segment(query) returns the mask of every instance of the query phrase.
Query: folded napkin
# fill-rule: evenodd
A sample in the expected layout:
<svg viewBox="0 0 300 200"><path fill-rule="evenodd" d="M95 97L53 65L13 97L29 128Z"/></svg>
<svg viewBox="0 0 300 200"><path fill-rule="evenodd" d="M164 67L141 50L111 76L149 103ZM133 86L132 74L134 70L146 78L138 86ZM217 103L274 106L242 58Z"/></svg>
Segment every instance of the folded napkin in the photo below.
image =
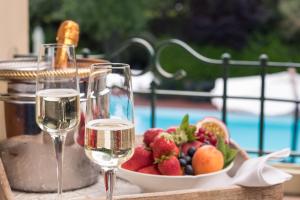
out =
<svg viewBox="0 0 300 200"><path fill-rule="evenodd" d="M243 162L236 162L233 171L235 172L229 172L230 176L227 174L223 174L219 176L211 178L211 180L205 183L198 186L205 189L210 189L220 187L226 187L232 185L237 185L249 187L262 187L274 185L285 182L293 177L290 174L286 173L267 164L267 161L276 160L288 157L290 153L290 149L282 149L284 150L277 151L261 157L253 158L247 160L243 160Z"/></svg>
<svg viewBox="0 0 300 200"><path fill-rule="evenodd" d="M273 167L267 164L267 161L281 159L290 156L290 149L282 149L284 150L277 151L261 157L253 158L249 159L242 163L242 164L239 168L236 173L232 178L232 183L238 185L246 186L251 187L261 187L275 185L286 181L291 179L292 177L291 175Z"/></svg>

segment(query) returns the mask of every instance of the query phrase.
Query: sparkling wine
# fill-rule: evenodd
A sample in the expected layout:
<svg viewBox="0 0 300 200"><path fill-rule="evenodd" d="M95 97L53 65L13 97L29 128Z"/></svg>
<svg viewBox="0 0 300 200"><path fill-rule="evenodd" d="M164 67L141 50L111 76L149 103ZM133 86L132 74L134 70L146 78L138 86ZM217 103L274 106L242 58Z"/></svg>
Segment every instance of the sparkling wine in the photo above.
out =
<svg viewBox="0 0 300 200"><path fill-rule="evenodd" d="M98 120L93 120L87 123L86 127L85 140L85 151L87 156L102 167L107 168L112 168L116 167L130 157L133 152L135 137L134 130L134 126L131 122L123 120L115 119L96 119Z"/></svg>
<svg viewBox="0 0 300 200"><path fill-rule="evenodd" d="M65 132L71 130L77 126L80 116L80 99L79 92L73 89L44 89L46 90L41 90L37 92L36 97L36 119L37 123L42 130L47 132L51 134L53 133L57 134L61 131Z"/></svg>

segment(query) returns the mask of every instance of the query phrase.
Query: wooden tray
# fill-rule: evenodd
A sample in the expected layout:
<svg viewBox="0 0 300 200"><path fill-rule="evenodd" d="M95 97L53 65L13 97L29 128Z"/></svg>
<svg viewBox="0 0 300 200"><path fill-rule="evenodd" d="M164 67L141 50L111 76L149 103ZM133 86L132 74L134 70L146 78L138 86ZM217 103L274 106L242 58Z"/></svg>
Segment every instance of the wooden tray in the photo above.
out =
<svg viewBox="0 0 300 200"><path fill-rule="evenodd" d="M232 186L224 188L219 188L207 190L201 189L181 190L164 192L146 193L142 193L138 187L131 184L127 182L122 180L118 180L115 190L115 194L114 199L117 200L169 200L173 199L180 200L194 200L198 199L205 200L214 200L218 199L223 200L281 200L283 197L283 189L282 185L277 185L269 187L259 188L248 188L236 186ZM100 177L99 182L96 184L90 187L78 190L67 192L63 194L64 199L73 200L100 200L105 199L104 196L105 193L104 188L103 177ZM55 193L30 193L14 192L15 198L14 200L27 200L38 199L49 200L55 199L56 195Z"/></svg>
<svg viewBox="0 0 300 200"><path fill-rule="evenodd" d="M143 193L135 186L127 182L121 180L118 183L117 188L121 188L122 192L116 190L116 195L120 194L113 199L120 200L169 200L173 199L180 200L192 200L196 199L207 200L214 200L218 199L223 200L277 200L283 199L283 188L282 184L268 187L252 188L242 187L236 186L232 186L224 188L219 188L207 190L201 189L183 190L162 192L148 193ZM88 188L83 189L65 193L64 196L65 199L73 200L96 200L105 199L104 195L104 187L101 177L99 183ZM7 183L6 186L1 189L5 189L4 196L2 192L0 187L0 200L16 200L20 199L24 200L31 199L41 199L46 200L55 198L55 194L43 194L33 193L31 194L18 192L14 192L14 197L11 196L10 188ZM1 187L3 182L8 183L3 169L2 167L2 177L0 176L1 179L0 184ZM247 155L241 150L240 155L241 160L246 159ZM137 139L137 144L140 143L141 138L139 136ZM1 170L1 158L0 160L0 172ZM2 194L4 197L1 197Z"/></svg>
<svg viewBox="0 0 300 200"><path fill-rule="evenodd" d="M175 200L173 199L180 200L192 200L196 199L207 200L250 200L279 200L283 199L283 188L281 184L275 186L260 188L248 188L236 186L226 187L228 188L222 188L211 190L198 190L200 189L192 190L185 190L164 192L150 193L143 193L134 195L130 195L116 196L115 199L122 200ZM102 198L94 199L95 200L99 200Z"/></svg>

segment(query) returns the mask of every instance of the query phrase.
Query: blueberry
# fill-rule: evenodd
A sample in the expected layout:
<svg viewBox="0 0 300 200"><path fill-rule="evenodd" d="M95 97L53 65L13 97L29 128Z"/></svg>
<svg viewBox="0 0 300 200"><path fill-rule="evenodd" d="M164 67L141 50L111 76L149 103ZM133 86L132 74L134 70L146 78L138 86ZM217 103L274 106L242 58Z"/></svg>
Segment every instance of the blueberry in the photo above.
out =
<svg viewBox="0 0 300 200"><path fill-rule="evenodd" d="M185 156L186 155L182 152L179 153L179 158L184 158Z"/></svg>
<svg viewBox="0 0 300 200"><path fill-rule="evenodd" d="M192 158L188 155L183 158L186 160L187 164L190 164L192 160Z"/></svg>
<svg viewBox="0 0 300 200"><path fill-rule="evenodd" d="M184 158L180 158L179 161L181 166L184 167L188 164L187 163L185 159Z"/></svg>
<svg viewBox="0 0 300 200"><path fill-rule="evenodd" d="M196 149L195 147L190 147L187 152L188 155L192 157L193 157L194 153L195 153Z"/></svg>
<svg viewBox="0 0 300 200"><path fill-rule="evenodd" d="M184 170L186 175L194 175L193 169L191 165L187 165L185 168L185 170Z"/></svg>
<svg viewBox="0 0 300 200"><path fill-rule="evenodd" d="M210 142L207 140L206 139L203 143L203 145L210 145Z"/></svg>

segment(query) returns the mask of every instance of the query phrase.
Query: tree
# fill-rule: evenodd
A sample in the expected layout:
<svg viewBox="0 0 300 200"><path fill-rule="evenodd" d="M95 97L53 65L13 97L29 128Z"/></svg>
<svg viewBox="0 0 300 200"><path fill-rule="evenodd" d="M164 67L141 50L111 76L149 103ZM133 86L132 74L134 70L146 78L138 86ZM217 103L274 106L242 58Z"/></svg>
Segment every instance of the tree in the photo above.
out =
<svg viewBox="0 0 300 200"><path fill-rule="evenodd" d="M57 30L59 23L64 20L69 19L73 20L79 23L80 27L80 47L88 47L98 51L102 48L105 51L109 51L120 44L119 43L131 36L140 34L146 30L148 21L152 18L160 13L160 8L165 6L169 2L173 2L174 0L163 1L155 0L150 1L148 0L87 0L83 1L75 0L54 0L50 1L46 0L30 0L30 9L31 17L30 17L32 25L39 23L52 34L51 40L55 39L53 33ZM49 38L49 33L47 38Z"/></svg>
<svg viewBox="0 0 300 200"><path fill-rule="evenodd" d="M190 10L187 22L185 27L188 39L198 42L209 41L216 44L228 45L229 46L240 49L246 44L248 37L253 31L258 31L268 24L274 15L273 10L267 7L267 2L264 3L262 0L225 0L227 1L219 0L190 0Z"/></svg>

